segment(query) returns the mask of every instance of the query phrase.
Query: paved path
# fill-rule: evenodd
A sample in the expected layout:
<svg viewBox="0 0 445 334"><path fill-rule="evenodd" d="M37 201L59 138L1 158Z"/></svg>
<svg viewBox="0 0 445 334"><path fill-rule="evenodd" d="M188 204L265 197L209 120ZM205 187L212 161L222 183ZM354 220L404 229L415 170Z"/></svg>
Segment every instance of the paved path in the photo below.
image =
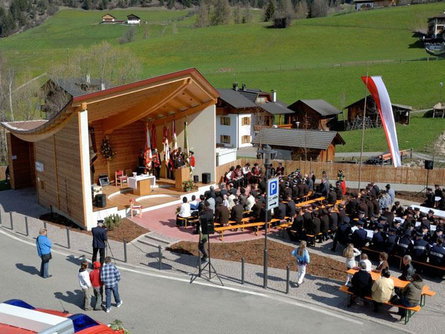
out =
<svg viewBox="0 0 445 334"><path fill-rule="evenodd" d="M232 332L249 332L249 328L261 328L270 329L267 324L262 324L265 317L283 332L291 332L275 323L275 317L288 326L290 320L281 318L280 311L289 316L287 312L289 306L296 302L302 302L306 305L316 305L315 308L326 309L345 314L350 318L365 322L374 321L384 325L417 333L425 333L438 334L443 332L443 305L445 301L445 295L442 282L427 278L427 283L438 295L428 299L426 307L405 326L397 323L394 314L384 312L376 316L369 307L355 306L350 309L346 309L346 296L337 290L341 282L308 275L304 284L298 288L291 284L290 294L286 296L286 273L282 270L269 268L269 290L261 289L263 278L261 266L246 264L244 286L240 285L241 271L240 263L214 259L213 264L226 285L270 296L278 296L277 304L263 304L255 299L250 301L250 295L235 300L243 306L219 303L220 297L226 293L219 290L216 294L206 295L209 304L217 305L208 312L216 316L215 324L220 325L221 333ZM24 216L13 211L14 230L10 230L9 211L2 212L6 209L12 210L15 206L20 210L28 212L34 205L31 198L25 207L16 199L12 198L14 192L8 192L8 207L3 207L2 193L7 192L0 192L0 213L3 224L0 228L0 246L2 255L0 281L10 282L0 291L0 295L6 298L24 289L23 297L31 296L38 303L44 302L55 303L54 294L44 294L46 289L57 289L59 299L77 307L69 310L77 313L79 304L69 302L72 297L79 298L78 293L70 293L77 289L76 275L77 267L77 257L82 256L91 257L91 234L70 232L71 249L67 247L66 230L52 225L48 224L49 236L55 244L55 249L74 256L61 261L62 265L55 259L50 269L55 270L56 277L67 274L69 278L63 279L64 287L54 287L34 275L27 274L34 279L39 279L37 288L32 281L21 281L28 271L36 273L35 267L39 265L34 248L35 237L44 223L29 216L29 237L25 232ZM184 309L188 310L190 304L204 287L198 290L192 290L192 294L172 299L168 298L170 291L189 289L189 284L182 284L163 288L165 283L158 281L161 277L178 282L188 282L191 274L196 272L197 258L184 254L176 254L166 251L165 247L170 241L163 243L156 240L163 235L152 232L133 241L127 245L127 255L128 263L123 263L124 256L123 243L111 241L108 253L117 259L119 266L135 270L148 276L142 279L142 284L130 273L125 280L133 286L123 286L124 300L128 300L139 308L131 310L129 317L117 317L123 320L129 319L132 326L138 329L133 333L147 333L140 330L140 314L148 314L151 326L157 324L158 312L146 305L159 302L163 305L161 317L164 313L170 316ZM246 320L251 327L245 328L240 325L241 331L233 330L231 321L220 318L220 314L227 315L226 310L234 310L229 314L251 316L257 320ZM309 251L338 259L343 263L340 250L334 255L330 251L330 241ZM186 316L177 319L188 324L188 320L199 328L199 323L195 323L199 313L193 306ZM32 246L8 243L3 237L5 233L9 236L31 242ZM303 311L297 308L292 310L292 333L300 325L297 316ZM162 270L158 270L158 245L162 246ZM216 327L211 328L205 320L201 327L213 333ZM278 311L271 316L264 316L264 309ZM98 319L106 322L115 318L103 318L102 312L98 312ZM156 292L157 286L165 294L160 299ZM22 263L22 269L13 270L15 263ZM232 323L244 322L244 318L235 318ZM129 296L136 290L135 303ZM296 273L291 271L291 281L295 281ZM285 242L277 236L269 236L280 242ZM72 266L65 269L65 261ZM254 308L258 302L262 309ZM255 309L255 314L249 312L250 308ZM162 332L170 332L161 326ZM245 300L249 300L248 304L243 304ZM138 314L136 321L133 314ZM153 276L161 276L152 280Z"/></svg>
<svg viewBox="0 0 445 334"><path fill-rule="evenodd" d="M354 328L354 333L368 333L374 330L384 333L397 333L402 331L366 320L355 318L345 314L285 297L257 291L242 292L236 288L220 288L200 282L191 285L187 278L170 275L167 279L158 276L150 271L138 271L121 268L122 274L120 290L123 306L117 310L114 306L109 314L101 311L91 311L86 313L105 324L120 319L131 333L269 333L273 332L286 333L311 333L315 331L335 333L345 333ZM79 261L74 257L61 255L56 250L50 263L50 271L54 277L47 279L41 279L35 266L39 263L33 244L24 244L0 232L0 254L10 254L2 258L0 276L2 287L0 294L0 300L19 298L35 306L52 309L65 310L71 313L84 312L80 307L82 298L77 278L78 265Z"/></svg>

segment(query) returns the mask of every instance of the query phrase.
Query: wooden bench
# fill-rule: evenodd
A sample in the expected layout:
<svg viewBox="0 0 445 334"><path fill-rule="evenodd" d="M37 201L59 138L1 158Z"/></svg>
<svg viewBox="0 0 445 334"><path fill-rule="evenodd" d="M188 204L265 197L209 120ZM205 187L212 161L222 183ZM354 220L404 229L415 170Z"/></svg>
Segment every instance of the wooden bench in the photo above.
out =
<svg viewBox="0 0 445 334"><path fill-rule="evenodd" d="M407 306L392 304L389 301L383 304L404 309L407 311L404 317L404 324L406 325L414 314L415 312L419 312L421 309L421 305L419 305L412 307L405 307ZM352 295L355 295L350 291L349 291L348 287L344 285L340 286L339 291L343 292L348 294L348 303L352 302L351 301ZM372 297L370 296L366 296L365 298L366 300L373 301Z"/></svg>
<svg viewBox="0 0 445 334"><path fill-rule="evenodd" d="M193 217L195 216L187 217L183 217L177 216L176 219L184 222L184 228L187 228L188 224L189 225L195 224L199 222L199 217Z"/></svg>
<svg viewBox="0 0 445 334"><path fill-rule="evenodd" d="M308 246L315 246L317 237L318 238L320 238L324 235L321 232L317 234L306 234L307 247Z"/></svg>
<svg viewBox="0 0 445 334"><path fill-rule="evenodd" d="M426 303L426 296L432 297L437 293L435 292L428 287L430 286L424 285L422 289L421 295L420 306L423 307Z"/></svg>
<svg viewBox="0 0 445 334"><path fill-rule="evenodd" d="M300 208L308 205L311 204L325 200L325 197L319 197L311 200L298 203L294 204L296 205L296 207Z"/></svg>
<svg viewBox="0 0 445 334"><path fill-rule="evenodd" d="M433 269L435 271L440 272L440 274L444 274L442 273L445 272L445 267L442 267L431 264L431 263L414 260L412 260L412 264L417 266L421 266L427 268Z"/></svg>
<svg viewBox="0 0 445 334"><path fill-rule="evenodd" d="M251 218L247 217L242 219L243 223L242 224L238 224L237 225L235 221L229 221L229 224L231 225L215 227L214 231L220 234L220 240L223 240L224 232L224 231L241 229L243 232L245 228L254 227L255 227L255 233L257 236L259 228L265 225L267 223L263 222L250 222L250 219ZM280 222L281 220L276 218L272 218L268 223L269 228L272 223ZM234 224L230 224L231 222Z"/></svg>

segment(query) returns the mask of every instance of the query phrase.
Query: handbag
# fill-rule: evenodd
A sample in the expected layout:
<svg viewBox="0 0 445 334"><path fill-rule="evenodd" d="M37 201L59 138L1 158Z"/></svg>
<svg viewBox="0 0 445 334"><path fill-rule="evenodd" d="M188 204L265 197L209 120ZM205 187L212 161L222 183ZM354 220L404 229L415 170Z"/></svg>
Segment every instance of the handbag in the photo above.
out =
<svg viewBox="0 0 445 334"><path fill-rule="evenodd" d="M48 262L52 259L52 255L51 252L47 254L43 254L42 253L41 258L44 263ZM37 240L37 244L40 250L40 254L42 252L41 249L40 245L38 241L38 237Z"/></svg>

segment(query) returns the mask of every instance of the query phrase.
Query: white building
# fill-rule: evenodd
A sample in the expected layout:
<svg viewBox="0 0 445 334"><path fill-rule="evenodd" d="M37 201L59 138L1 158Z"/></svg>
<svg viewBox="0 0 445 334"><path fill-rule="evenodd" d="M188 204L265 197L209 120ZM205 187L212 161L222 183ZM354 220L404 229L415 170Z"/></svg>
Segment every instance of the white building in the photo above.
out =
<svg viewBox="0 0 445 334"><path fill-rule="evenodd" d="M252 146L252 140L256 132L265 127L271 127L274 123L275 116L290 114L294 113L282 103L276 100L276 92L269 93L256 89L247 89L245 85L238 89L238 85L234 84L232 89L217 89L220 94L217 105L216 128L216 142L219 147L234 148L238 149L244 147Z"/></svg>
<svg viewBox="0 0 445 334"><path fill-rule="evenodd" d="M132 25L139 25L141 20L140 17L137 16L133 14L131 14L127 16L127 24Z"/></svg>

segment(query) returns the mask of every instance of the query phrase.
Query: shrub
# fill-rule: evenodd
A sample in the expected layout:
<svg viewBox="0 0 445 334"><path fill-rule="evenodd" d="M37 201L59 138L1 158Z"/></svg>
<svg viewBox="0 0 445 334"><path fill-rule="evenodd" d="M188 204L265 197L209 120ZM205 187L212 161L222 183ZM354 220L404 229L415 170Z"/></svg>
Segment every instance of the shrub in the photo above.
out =
<svg viewBox="0 0 445 334"><path fill-rule="evenodd" d="M117 214L113 214L109 216L107 216L104 220L104 224L106 228L110 231L119 226L121 222L121 217Z"/></svg>

